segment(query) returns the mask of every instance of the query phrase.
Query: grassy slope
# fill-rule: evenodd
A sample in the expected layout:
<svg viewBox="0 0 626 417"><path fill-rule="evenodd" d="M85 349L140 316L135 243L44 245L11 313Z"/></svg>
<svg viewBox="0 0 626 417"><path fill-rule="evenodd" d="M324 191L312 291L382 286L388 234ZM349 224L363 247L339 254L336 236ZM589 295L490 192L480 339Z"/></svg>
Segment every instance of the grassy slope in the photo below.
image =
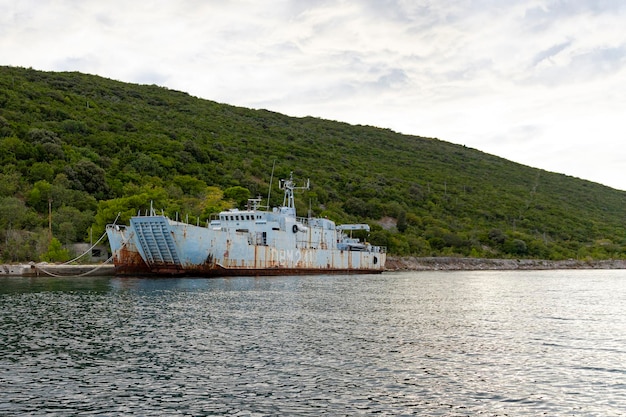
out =
<svg viewBox="0 0 626 417"><path fill-rule="evenodd" d="M266 196L272 164L276 161L276 178L283 178L293 171L297 178L311 178L313 188L299 200L301 214L310 206L316 214L328 215L338 221L367 221L374 225L384 217L396 220L404 231L375 229L370 240L388 246L393 253L425 255L442 254L552 258L587 257L626 257L626 193L598 184L517 164L479 151L435 139L404 135L376 127L356 126L313 118L294 118L263 110L253 110L217 103L158 87L127 84L80 73L46 73L28 69L0 67L0 158L3 163L0 180L0 198L18 197L42 219L46 218L47 207L34 201L31 190L36 182L60 183L59 173L71 179L63 188L78 193L64 204L69 207L87 193L95 201L108 201L128 197L137 191L128 185L161 187L171 200L192 193L180 184L184 175L199 180L205 185L222 188L241 186ZM19 186L1 187L14 172L20 172ZM100 221L93 216L103 207L91 204L92 224ZM53 135L55 139L42 139L32 131ZM0 230L8 224L0 209ZM39 225L23 226L35 230L46 223L41 220ZM90 174L102 169L102 178ZM281 196L274 191L275 203Z"/></svg>

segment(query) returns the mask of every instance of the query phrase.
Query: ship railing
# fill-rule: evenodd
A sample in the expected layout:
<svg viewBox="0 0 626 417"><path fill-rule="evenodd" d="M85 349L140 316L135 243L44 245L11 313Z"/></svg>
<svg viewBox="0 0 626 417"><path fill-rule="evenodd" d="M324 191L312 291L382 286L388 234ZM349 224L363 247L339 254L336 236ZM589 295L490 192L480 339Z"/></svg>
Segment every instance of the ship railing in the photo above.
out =
<svg viewBox="0 0 626 417"><path fill-rule="evenodd" d="M308 225L308 222L309 218L305 217L296 217L296 222L300 223L304 225Z"/></svg>
<svg viewBox="0 0 626 417"><path fill-rule="evenodd" d="M372 245L365 241L366 247L365 251L375 253L385 253L388 251L387 250L386 246L378 246Z"/></svg>

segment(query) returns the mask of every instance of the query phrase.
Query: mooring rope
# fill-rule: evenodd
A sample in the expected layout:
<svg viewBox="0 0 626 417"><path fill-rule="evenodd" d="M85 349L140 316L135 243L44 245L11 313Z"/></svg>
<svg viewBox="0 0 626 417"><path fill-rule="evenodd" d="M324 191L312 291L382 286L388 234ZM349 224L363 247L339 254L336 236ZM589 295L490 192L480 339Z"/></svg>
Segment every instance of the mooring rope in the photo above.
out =
<svg viewBox="0 0 626 417"><path fill-rule="evenodd" d="M42 264L36 264L34 265L37 270L42 272L50 276L55 277L82 277L91 274L100 269L105 265L111 262L113 255L106 260L106 261L92 269L83 273L76 275L72 274L70 275L66 275L56 274L46 270L42 266ZM61 265L66 265L65 263Z"/></svg>
<svg viewBox="0 0 626 417"><path fill-rule="evenodd" d="M63 275L57 274L47 271L43 268L41 263L34 265L37 270L42 272L53 277L80 277L88 275L100 269L105 265L111 262L114 256L114 254L105 261L103 263L88 271L77 275ZM79 256L71 260L64 263L60 264L61 266L69 264L79 259L87 253L91 251L106 235L106 230L103 234L89 249ZM129 235L127 239L123 240L120 249L127 245L133 235L134 232ZM113 223L115 225L121 213L118 214Z"/></svg>
<svg viewBox="0 0 626 417"><path fill-rule="evenodd" d="M98 245L101 240L106 236L106 230L103 235L88 249L82 254L77 257L74 258L74 259L67 261L60 265L66 265L76 261L91 251L94 247Z"/></svg>
<svg viewBox="0 0 626 417"><path fill-rule="evenodd" d="M67 277L72 276L79 277L88 275L100 269L105 265L111 262L114 254L105 261L91 270L78 275L63 275L55 274L42 268L41 264L35 264L35 268L40 271L48 275L55 277ZM88 249L85 252L71 260L65 262L60 265L68 265L76 261L81 258L88 253L95 247L99 244L106 235L106 229L102 236ZM114 226L122 213L120 211L117 215L113 223ZM122 243L121 247L124 247L130 239L130 235L127 240Z"/></svg>

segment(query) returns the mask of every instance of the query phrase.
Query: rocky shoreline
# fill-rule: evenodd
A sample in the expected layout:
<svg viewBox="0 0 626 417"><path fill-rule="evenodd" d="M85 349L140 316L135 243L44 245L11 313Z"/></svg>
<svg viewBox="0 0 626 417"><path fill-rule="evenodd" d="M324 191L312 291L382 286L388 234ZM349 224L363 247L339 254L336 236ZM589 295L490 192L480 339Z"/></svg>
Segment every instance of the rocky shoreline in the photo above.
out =
<svg viewBox="0 0 626 417"><path fill-rule="evenodd" d="M400 257L388 256L385 266L387 271L404 271L467 270L534 270L569 269L626 269L626 260L609 260L587 261L570 259L557 261L547 260L523 259L498 259L476 258L438 257Z"/></svg>
<svg viewBox="0 0 626 417"><path fill-rule="evenodd" d="M389 272L400 271L460 271L483 270L545 270L568 269L626 269L626 260L601 260L597 261L567 260L554 261L550 260L518 259L498 259L447 257L402 257L388 256L385 266L385 271ZM0 265L0 276L21 276L25 277L48 276L87 276L114 275L114 266L110 264L88 265L58 265L32 262L27 264Z"/></svg>

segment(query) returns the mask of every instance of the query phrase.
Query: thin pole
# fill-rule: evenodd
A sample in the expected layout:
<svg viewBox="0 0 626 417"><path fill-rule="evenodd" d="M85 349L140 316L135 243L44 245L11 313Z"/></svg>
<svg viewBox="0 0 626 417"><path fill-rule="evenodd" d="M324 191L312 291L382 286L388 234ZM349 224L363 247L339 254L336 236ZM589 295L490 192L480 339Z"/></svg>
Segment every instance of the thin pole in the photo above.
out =
<svg viewBox="0 0 626 417"><path fill-rule="evenodd" d="M52 222L51 209L51 205L53 200L50 198L48 199L49 213L49 239L51 242L52 238Z"/></svg>
<svg viewBox="0 0 626 417"><path fill-rule="evenodd" d="M270 204L270 198L272 185L274 172L275 164L276 160L273 161L273 166L271 174L270 183L268 192L267 205L267 209L269 212Z"/></svg>

